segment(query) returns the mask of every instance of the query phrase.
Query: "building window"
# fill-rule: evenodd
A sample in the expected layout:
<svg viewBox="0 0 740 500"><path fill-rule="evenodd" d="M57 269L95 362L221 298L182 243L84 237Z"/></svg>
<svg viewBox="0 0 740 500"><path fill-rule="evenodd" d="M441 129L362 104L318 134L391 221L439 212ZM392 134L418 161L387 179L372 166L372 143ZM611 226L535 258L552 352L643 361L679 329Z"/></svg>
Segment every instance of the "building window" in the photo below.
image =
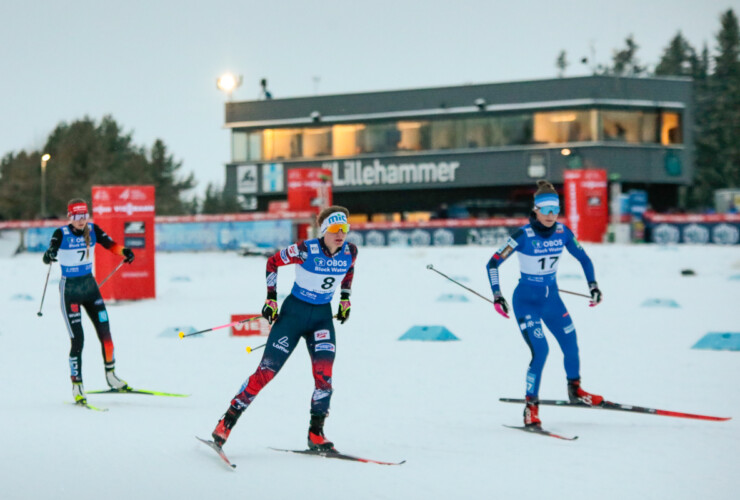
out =
<svg viewBox="0 0 740 500"><path fill-rule="evenodd" d="M263 136L263 159L287 159L300 157L302 154L302 133L301 129L265 129Z"/></svg>
<svg viewBox="0 0 740 500"><path fill-rule="evenodd" d="M435 120L430 122L430 136L431 140L430 149L437 150L450 149L458 147L458 127L460 123L458 120Z"/></svg>
<svg viewBox="0 0 740 500"><path fill-rule="evenodd" d="M429 148L428 142L423 139L428 138L428 130L429 122L425 121L401 121L397 123L397 128L400 134L400 139L397 144L397 150L402 151L421 151Z"/></svg>
<svg viewBox="0 0 740 500"><path fill-rule="evenodd" d="M323 127L319 128L307 128L303 130L303 156L308 158L312 157L327 156L332 155L332 132L331 127Z"/></svg>
<svg viewBox="0 0 740 500"><path fill-rule="evenodd" d="M358 131L364 128L364 126L355 124L351 125L334 125L332 128L332 155L336 157L347 156L352 156L359 153L357 139Z"/></svg>
<svg viewBox="0 0 740 500"><path fill-rule="evenodd" d="M564 111L544 112L538 112L534 113L534 141L538 143L547 143L545 144L589 141L593 140L591 129L591 115L589 110L562 110Z"/></svg>
<svg viewBox="0 0 740 500"><path fill-rule="evenodd" d="M358 153L382 153L396 151L401 138L400 133L396 127L396 123L372 123L357 131L357 144L359 149Z"/></svg>
<svg viewBox="0 0 740 500"><path fill-rule="evenodd" d="M602 140L607 141L634 143L639 143L643 138L642 127L643 129L642 116L642 112L638 111L603 110L600 112L602 124Z"/></svg>
<svg viewBox="0 0 740 500"><path fill-rule="evenodd" d="M520 115L505 115L491 118L491 146L500 146L530 144L533 138L533 122L532 115L526 114Z"/></svg>
<svg viewBox="0 0 740 500"><path fill-rule="evenodd" d="M248 158L248 136L247 132L237 131L232 132L232 162L245 162Z"/></svg>
<svg viewBox="0 0 740 500"><path fill-rule="evenodd" d="M682 136L680 114L673 112L661 112L661 132L660 136L662 145L682 144L683 140Z"/></svg>
<svg viewBox="0 0 740 500"><path fill-rule="evenodd" d="M248 161L261 160L263 157L262 153L263 137L263 131L257 131L255 132L250 132L248 135Z"/></svg>
<svg viewBox="0 0 740 500"><path fill-rule="evenodd" d="M491 120L487 118L470 118L465 120L464 138L462 146L466 148L478 148L490 146L491 128Z"/></svg>

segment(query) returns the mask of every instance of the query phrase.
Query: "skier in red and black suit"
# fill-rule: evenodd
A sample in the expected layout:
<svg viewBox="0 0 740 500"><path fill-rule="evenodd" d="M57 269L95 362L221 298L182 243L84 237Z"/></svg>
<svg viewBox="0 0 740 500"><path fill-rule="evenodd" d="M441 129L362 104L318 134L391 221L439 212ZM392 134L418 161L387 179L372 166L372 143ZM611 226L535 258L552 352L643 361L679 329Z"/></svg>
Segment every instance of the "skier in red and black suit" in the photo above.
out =
<svg viewBox="0 0 740 500"><path fill-rule="evenodd" d="M123 391L128 388L127 383L116 376L114 350L106 307L92 272L92 264L96 245L99 244L108 250L125 258L125 262L130 264L134 259L133 251L116 243L97 225L89 221L88 207L83 199L73 199L68 204L68 212L69 224L55 230L52 236L49 247L43 255L43 261L46 265L58 260L62 271L60 286L61 306L71 341L69 361L75 403L86 404L86 395L84 391L82 377L82 351L84 343L84 336L81 321L81 306L85 309L95 328L101 344L105 367L106 381L112 389Z"/></svg>
<svg viewBox="0 0 740 500"><path fill-rule="evenodd" d="M358 252L355 245L345 241L349 228L348 220L349 212L345 207L333 206L325 209L318 215L321 237L294 244L280 251L268 259L266 268L267 298L261 313L273 326L268 337L263 357L256 371L242 386L212 433L213 440L220 446L224 444L237 420L256 397L260 390L273 379L300 341L304 337L311 361L315 386L311 402L311 417L308 435L308 445L311 450L329 451L334 449L333 443L326 439L323 432L324 420L328 414L332 392L332 370L336 349L336 341L331 308L331 301L337 288L342 291L336 317L342 324L348 319L350 311L350 295L356 257ZM295 281L291 294L286 298L278 315L276 284L278 267L297 264Z"/></svg>

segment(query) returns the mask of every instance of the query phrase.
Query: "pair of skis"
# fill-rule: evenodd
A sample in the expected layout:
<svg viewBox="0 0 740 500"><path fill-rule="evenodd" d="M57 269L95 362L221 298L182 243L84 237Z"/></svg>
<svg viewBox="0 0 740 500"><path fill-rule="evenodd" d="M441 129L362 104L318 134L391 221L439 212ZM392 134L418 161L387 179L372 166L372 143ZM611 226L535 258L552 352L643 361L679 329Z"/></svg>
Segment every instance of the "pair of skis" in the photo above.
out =
<svg viewBox="0 0 740 500"><path fill-rule="evenodd" d="M680 412L617 403L605 400L598 405L590 405L580 402L571 402L567 400L540 400L539 405L597 409L630 412L681 418L715 421L726 421L731 419L731 417L720 417L705 415ZM577 439L578 436L569 437L553 433L541 428L541 426L513 426L505 425L505 427L570 441ZM509 403L517 403L521 404L525 403L525 399L515 398L500 398L499 401Z"/></svg>
<svg viewBox="0 0 740 500"><path fill-rule="evenodd" d="M366 463L370 463L382 465L402 465L406 460L399 462L389 462L370 459L342 453L335 450L327 451L305 450L297 450L274 448L270 448L271 450L299 454L329 458ZM236 464L232 463L225 454L221 446L211 440L206 440L197 436L195 438L215 451L226 465L232 470L236 468Z"/></svg>
<svg viewBox="0 0 740 500"><path fill-rule="evenodd" d="M135 394L168 397L186 397L190 396L186 394L170 393L157 391L138 389L128 387L121 390L117 389L97 390L87 391L87 394ZM92 406L86 400L73 403L72 404L91 410L104 412L109 410L107 408Z"/></svg>

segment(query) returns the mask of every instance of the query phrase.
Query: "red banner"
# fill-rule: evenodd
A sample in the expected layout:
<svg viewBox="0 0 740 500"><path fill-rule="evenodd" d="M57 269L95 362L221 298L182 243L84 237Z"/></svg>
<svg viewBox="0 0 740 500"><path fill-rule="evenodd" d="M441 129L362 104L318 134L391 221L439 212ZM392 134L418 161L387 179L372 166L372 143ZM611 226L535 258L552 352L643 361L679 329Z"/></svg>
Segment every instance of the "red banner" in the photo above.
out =
<svg viewBox="0 0 740 500"><path fill-rule="evenodd" d="M116 242L131 249L136 255L133 264L124 264L101 288L101 294L105 299L126 300L155 298L155 190L153 186L92 186L92 207L95 223L99 226ZM95 276L100 281L109 275L121 262L122 257L100 248L95 254Z"/></svg>
<svg viewBox="0 0 740 500"><path fill-rule="evenodd" d="M266 319L260 316L262 314L231 314L231 322L248 320L252 318L260 318L258 319L238 324L231 327L231 332L232 336L269 335L270 330L270 326Z"/></svg>
<svg viewBox="0 0 740 500"><path fill-rule="evenodd" d="M332 173L331 169L309 168L294 168L289 170L287 174L288 190L288 205L290 210L297 211L307 210L318 214L322 209L332 205ZM300 224L297 233L299 240L307 237L309 224Z"/></svg>
<svg viewBox="0 0 740 500"><path fill-rule="evenodd" d="M591 242L602 242L608 223L607 171L603 169L591 169L587 170L565 170L564 175L564 184L565 206L567 224L579 240Z"/></svg>

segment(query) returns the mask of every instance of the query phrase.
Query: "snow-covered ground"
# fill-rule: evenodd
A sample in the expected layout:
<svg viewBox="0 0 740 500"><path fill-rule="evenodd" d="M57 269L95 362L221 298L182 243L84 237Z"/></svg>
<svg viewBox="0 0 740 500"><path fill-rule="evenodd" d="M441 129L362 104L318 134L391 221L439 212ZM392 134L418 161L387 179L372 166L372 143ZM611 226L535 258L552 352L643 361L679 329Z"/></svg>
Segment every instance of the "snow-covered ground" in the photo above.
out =
<svg viewBox="0 0 740 500"><path fill-rule="evenodd" d="M405 465L390 467L276 453L267 447L305 448L312 380L306 350L300 347L235 427L225 450L238 467L232 473L193 436L208 436L236 390L257 366L262 352L247 354L245 346L262 344L264 338L230 337L226 329L187 339L159 335L167 328L190 326L201 329L229 322L230 314L259 312L264 299L264 259L224 253L163 254L157 255L157 300L109 305L119 375L135 387L191 394L183 399L129 395L90 395L90 403L111 409L104 414L72 406L67 358L69 343L58 305L58 267L54 268L42 318L36 317L46 272L39 254L0 257L0 375L0 499L196 499L217 498L312 499L603 498L738 499L740 452L740 352L694 350L691 346L708 332L740 332L740 252L737 247L697 246L588 246L606 302L590 309L585 299L564 295L579 335L584 387L618 402L736 418L727 422L710 422L595 410L542 407L541 416L547 429L581 438L570 443L503 428L502 424L521 424L522 406L497 402L499 397L522 397L529 352L513 319L504 320L485 302L426 269L428 263L488 296L485 265L493 248L361 249L356 269L351 320L339 326L332 411L325 430L340 450L383 460L408 460ZM105 388L99 342L85 317L84 377L86 389ZM566 391L561 352L550 336L551 349L540 396L563 399ZM413 325L444 325L461 339L457 342L398 341ZM560 288L586 292L579 264L568 256L560 265ZM503 291L509 300L519 272L514 258L502 270ZM280 293L288 293L294 271L283 267L279 281ZM642 307L648 299L672 299L679 307ZM468 302L437 301L446 294L464 294ZM680 275L688 267L696 276Z"/></svg>

